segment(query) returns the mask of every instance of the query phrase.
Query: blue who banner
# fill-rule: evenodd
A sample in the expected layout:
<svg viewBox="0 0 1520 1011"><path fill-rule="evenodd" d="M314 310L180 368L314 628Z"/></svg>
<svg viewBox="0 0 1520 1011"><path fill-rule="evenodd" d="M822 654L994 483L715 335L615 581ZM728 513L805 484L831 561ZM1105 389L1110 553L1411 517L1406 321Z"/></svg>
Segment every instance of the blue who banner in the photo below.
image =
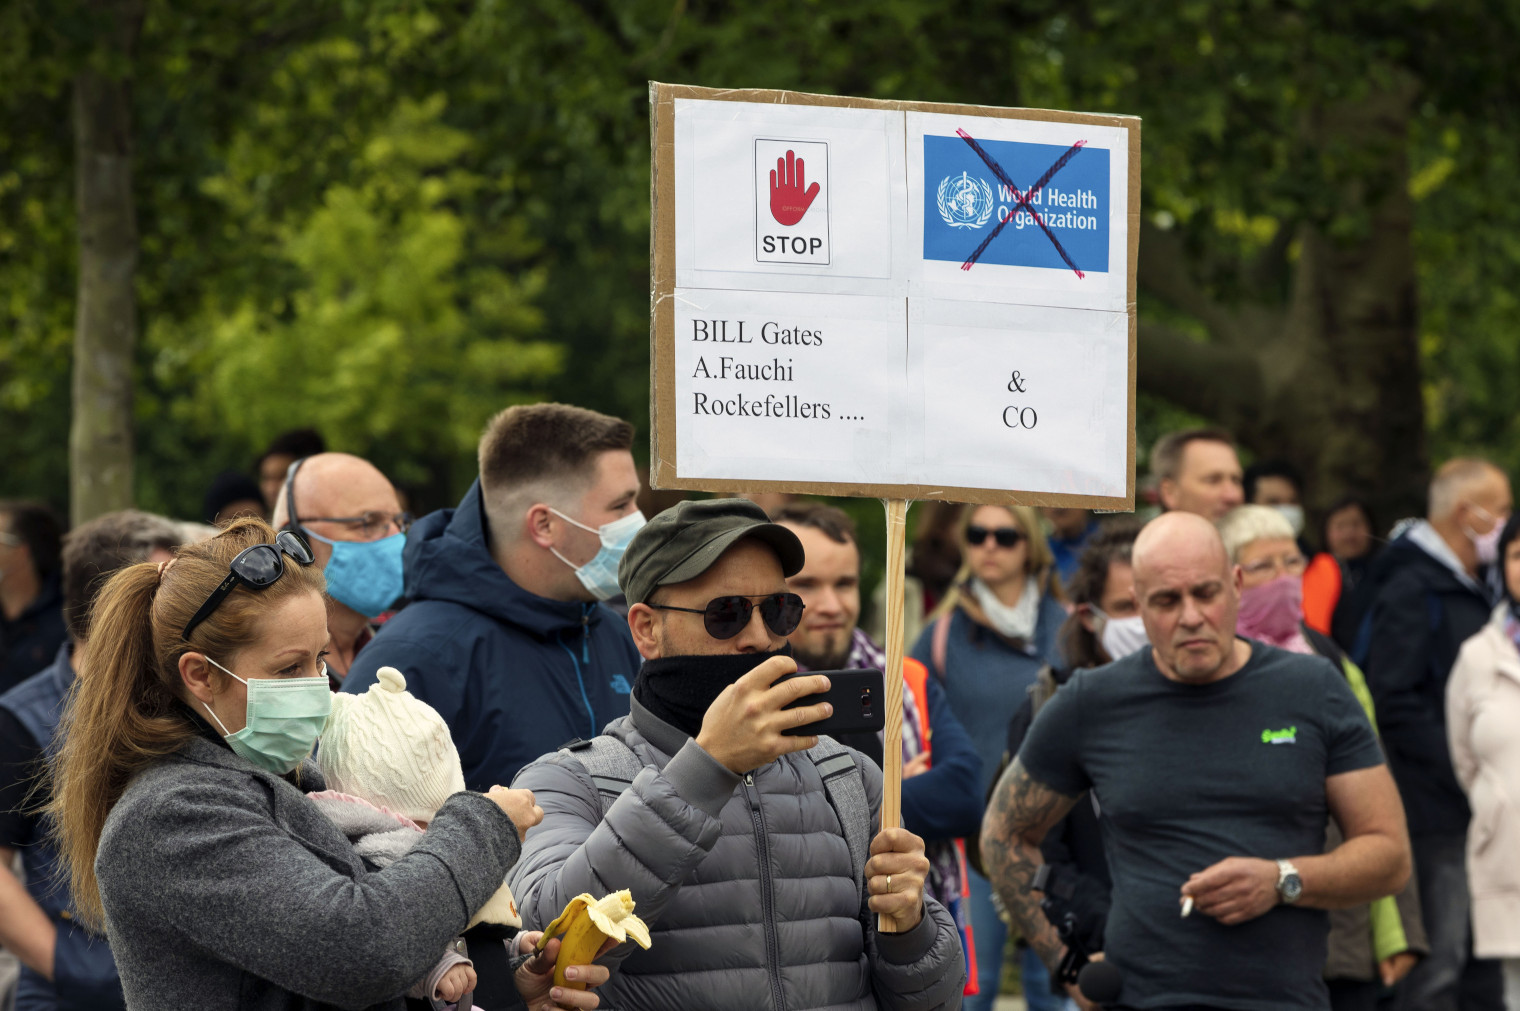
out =
<svg viewBox="0 0 1520 1011"><path fill-rule="evenodd" d="M924 135L924 258L964 263L1018 201L965 140L958 136ZM1087 147L1078 150L1030 202L1078 268L1085 272L1107 272L1109 259L1110 170L1108 149ZM1028 212L1022 209L980 256L978 263L1069 269L1050 240ZM1056 145L977 139L980 146L1022 193L1033 184L1070 149Z"/></svg>

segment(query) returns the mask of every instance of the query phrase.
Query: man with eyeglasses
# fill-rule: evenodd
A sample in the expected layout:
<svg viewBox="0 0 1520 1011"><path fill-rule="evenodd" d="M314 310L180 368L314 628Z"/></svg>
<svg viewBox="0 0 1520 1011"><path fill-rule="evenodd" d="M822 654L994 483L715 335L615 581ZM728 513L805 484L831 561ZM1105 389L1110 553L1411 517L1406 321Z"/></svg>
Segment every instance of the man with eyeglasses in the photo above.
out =
<svg viewBox="0 0 1520 1011"><path fill-rule="evenodd" d="M1408 808L1425 927L1432 951L1400 985L1396 1005L1402 1011L1437 1011L1502 1007L1502 975L1498 960L1473 958L1465 848L1471 812L1451 762L1446 723L1446 686L1461 645L1485 625L1499 599L1487 577L1497 561L1499 536L1513 508L1512 486L1503 471L1483 459L1457 458L1438 468L1429 487L1427 519L1414 524L1379 555L1368 577L1376 587L1369 615L1364 619L1351 655L1366 671L1390 765Z"/></svg>
<svg viewBox="0 0 1520 1011"><path fill-rule="evenodd" d="M373 637L378 627L373 623L404 595L402 554L411 517L402 511L395 487L371 462L346 453L321 453L292 462L274 509L273 527L300 533L310 545L316 563L323 568L327 586L328 626L332 638L327 666L336 691L360 652Z"/></svg>
<svg viewBox="0 0 1520 1011"><path fill-rule="evenodd" d="M650 950L615 949L605 961L615 973L603 990L609 1005L633 1011L678 1008L834 1007L919 1009L958 1007L965 973L960 941L950 915L922 889L929 867L922 840L904 829L873 830L881 795L881 772L864 756L829 739L788 733L830 715L830 705L806 699L828 687L823 675L798 675L786 641L803 614L802 602L785 584L804 564L803 548L794 532L768 521L760 507L737 498L683 502L653 519L633 538L618 570L629 605L628 624L644 661L634 685L632 711L592 740L573 743L524 769L513 785L536 790L546 818L528 837L510 881L527 923L544 924L578 893L628 888L653 932ZM875 913L891 915L899 930L878 933Z"/></svg>

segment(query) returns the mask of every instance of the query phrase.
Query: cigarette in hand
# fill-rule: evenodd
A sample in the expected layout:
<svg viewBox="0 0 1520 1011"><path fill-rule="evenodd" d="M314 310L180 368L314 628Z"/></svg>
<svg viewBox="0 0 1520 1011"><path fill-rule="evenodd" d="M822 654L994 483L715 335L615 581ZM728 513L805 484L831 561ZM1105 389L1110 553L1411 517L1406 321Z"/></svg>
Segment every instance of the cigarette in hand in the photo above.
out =
<svg viewBox="0 0 1520 1011"><path fill-rule="evenodd" d="M1193 910L1194 904L1193 896L1185 896L1182 902L1181 911L1181 916L1185 918L1189 916Z"/></svg>

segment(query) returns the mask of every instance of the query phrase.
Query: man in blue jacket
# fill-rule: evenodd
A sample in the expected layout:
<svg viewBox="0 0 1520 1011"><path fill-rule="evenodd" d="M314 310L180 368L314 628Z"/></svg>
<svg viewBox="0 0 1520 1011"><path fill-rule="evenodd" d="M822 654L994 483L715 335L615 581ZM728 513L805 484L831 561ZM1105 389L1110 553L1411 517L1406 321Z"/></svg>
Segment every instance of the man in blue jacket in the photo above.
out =
<svg viewBox="0 0 1520 1011"><path fill-rule="evenodd" d="M480 791L511 780L522 766L573 738L597 736L608 722L628 713L632 680L640 662L625 621L601 602L619 593L615 573L624 548L644 521L635 501L640 485L630 450L633 430L627 422L566 404L541 404L508 408L490 422L479 446L480 476L456 509L434 512L411 527L404 553L406 607L360 652L343 684L343 692L366 692L381 665L401 669L413 694L435 708L449 724L469 789Z"/></svg>
<svg viewBox="0 0 1520 1011"><path fill-rule="evenodd" d="M73 677L78 645L85 641L93 599L117 569L143 561L165 562L181 539L177 525L161 517L131 510L104 515L76 529L63 541L61 582L69 637L58 649L53 663L0 696L0 943L16 953L24 965L17 989L16 1011L105 1011L125 1007L116 967L106 940L82 928L75 918L60 858L38 809L48 798L32 795L44 755L51 747ZM24 887L10 871L14 855L19 853L26 880Z"/></svg>

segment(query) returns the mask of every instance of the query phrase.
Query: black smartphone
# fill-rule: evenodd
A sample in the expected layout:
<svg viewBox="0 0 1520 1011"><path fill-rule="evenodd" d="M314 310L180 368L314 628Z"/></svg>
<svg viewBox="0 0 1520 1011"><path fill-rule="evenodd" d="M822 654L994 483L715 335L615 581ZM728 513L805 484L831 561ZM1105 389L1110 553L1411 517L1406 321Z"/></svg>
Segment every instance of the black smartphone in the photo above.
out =
<svg viewBox="0 0 1520 1011"><path fill-rule="evenodd" d="M876 732L884 728L886 702L883 673L875 668L845 670L809 671L809 675L826 675L830 680L829 691L803 696L784 708L790 709L826 702L833 704L833 715L823 720L803 725L782 732L789 736L837 735L843 733ZM779 678L777 683L804 675L795 673Z"/></svg>

